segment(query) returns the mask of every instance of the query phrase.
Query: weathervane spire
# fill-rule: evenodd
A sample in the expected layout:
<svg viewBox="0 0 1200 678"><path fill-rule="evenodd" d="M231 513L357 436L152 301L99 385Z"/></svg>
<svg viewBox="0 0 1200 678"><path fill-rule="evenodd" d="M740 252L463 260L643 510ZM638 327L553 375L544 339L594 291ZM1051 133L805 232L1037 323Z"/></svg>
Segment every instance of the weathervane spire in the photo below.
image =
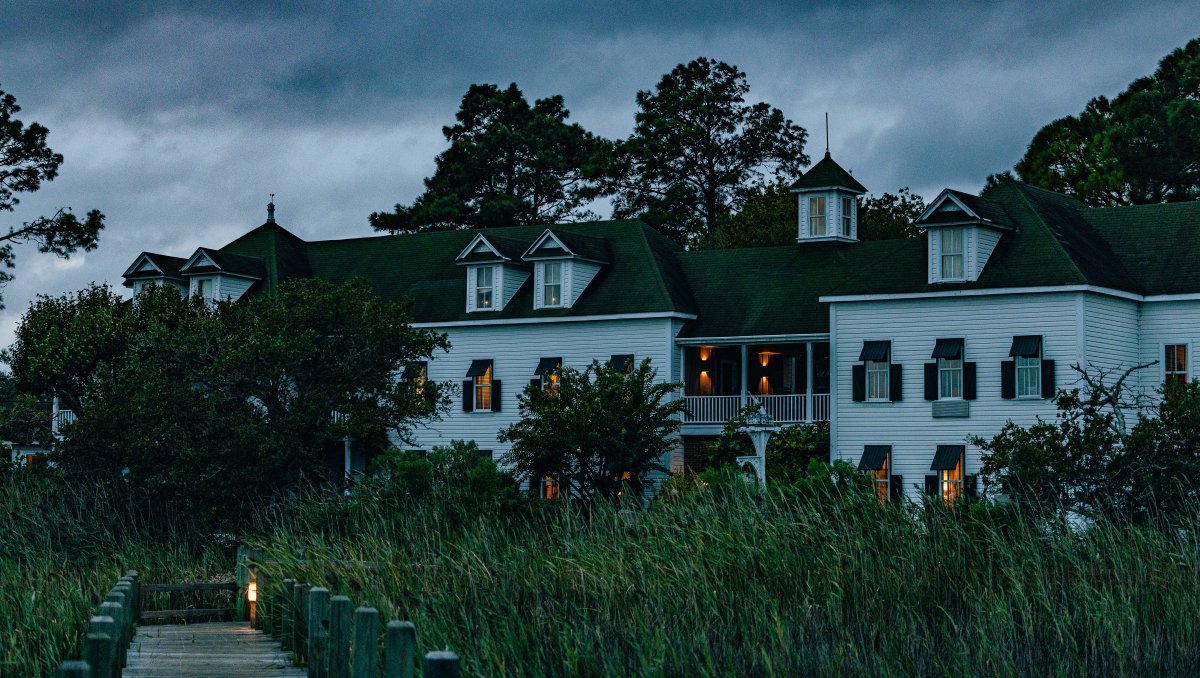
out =
<svg viewBox="0 0 1200 678"><path fill-rule="evenodd" d="M825 112L825 152L826 156L830 156L829 145L829 125L828 112Z"/></svg>
<svg viewBox="0 0 1200 678"><path fill-rule="evenodd" d="M274 193L270 193L270 201L267 207L267 223L275 223L274 213L275 209L274 198Z"/></svg>

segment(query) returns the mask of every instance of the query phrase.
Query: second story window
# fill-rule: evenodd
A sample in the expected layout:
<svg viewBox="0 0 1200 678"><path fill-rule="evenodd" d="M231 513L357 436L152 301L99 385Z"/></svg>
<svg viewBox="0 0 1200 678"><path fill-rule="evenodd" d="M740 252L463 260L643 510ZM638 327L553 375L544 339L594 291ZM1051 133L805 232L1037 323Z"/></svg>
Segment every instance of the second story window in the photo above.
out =
<svg viewBox="0 0 1200 678"><path fill-rule="evenodd" d="M842 235L846 237L850 237L852 232L853 198L843 197L841 200L841 215Z"/></svg>
<svg viewBox="0 0 1200 678"><path fill-rule="evenodd" d="M937 396L939 400L948 399L963 399L963 339L938 339L931 357L937 360L938 386Z"/></svg>
<svg viewBox="0 0 1200 678"><path fill-rule="evenodd" d="M1184 344L1166 344L1164 351L1164 365L1165 383L1188 383L1188 346Z"/></svg>
<svg viewBox="0 0 1200 678"><path fill-rule="evenodd" d="M562 295L563 267L562 262L545 262L543 272L543 302L545 306L561 306L563 302Z"/></svg>
<svg viewBox="0 0 1200 678"><path fill-rule="evenodd" d="M1016 397L1021 398L1042 398L1042 365L1040 340L1035 353L1032 347L1029 352L1033 355L1022 355L1014 356L1016 383Z"/></svg>
<svg viewBox="0 0 1200 678"><path fill-rule="evenodd" d="M205 299L213 299L213 280L210 278L198 278L195 282L195 293Z"/></svg>
<svg viewBox="0 0 1200 678"><path fill-rule="evenodd" d="M940 237L940 265L941 279L946 281L961 280L965 278L965 255L964 228L946 228L941 230Z"/></svg>
<svg viewBox="0 0 1200 678"><path fill-rule="evenodd" d="M488 310L493 308L494 270L492 266L483 266L476 269L476 281L475 308L478 310Z"/></svg>
<svg viewBox="0 0 1200 678"><path fill-rule="evenodd" d="M811 197L809 200L809 223L811 236L823 236L827 234L826 208L826 197Z"/></svg>

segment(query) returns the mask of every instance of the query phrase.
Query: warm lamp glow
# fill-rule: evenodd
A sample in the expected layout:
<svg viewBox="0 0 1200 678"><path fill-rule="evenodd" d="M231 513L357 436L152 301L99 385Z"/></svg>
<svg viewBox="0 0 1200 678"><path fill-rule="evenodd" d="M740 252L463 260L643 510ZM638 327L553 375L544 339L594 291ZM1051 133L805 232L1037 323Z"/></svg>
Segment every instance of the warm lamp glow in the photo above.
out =
<svg viewBox="0 0 1200 678"><path fill-rule="evenodd" d="M764 367L768 366L769 358L774 355L779 355L779 352L763 351L758 353L760 360L760 364Z"/></svg>
<svg viewBox="0 0 1200 678"><path fill-rule="evenodd" d="M709 360L711 356L714 347L710 346L700 346L698 352L698 356L700 361L704 362Z"/></svg>
<svg viewBox="0 0 1200 678"><path fill-rule="evenodd" d="M250 581L248 585L247 592L247 600L250 602L256 602L257 598L257 585L255 581Z"/></svg>

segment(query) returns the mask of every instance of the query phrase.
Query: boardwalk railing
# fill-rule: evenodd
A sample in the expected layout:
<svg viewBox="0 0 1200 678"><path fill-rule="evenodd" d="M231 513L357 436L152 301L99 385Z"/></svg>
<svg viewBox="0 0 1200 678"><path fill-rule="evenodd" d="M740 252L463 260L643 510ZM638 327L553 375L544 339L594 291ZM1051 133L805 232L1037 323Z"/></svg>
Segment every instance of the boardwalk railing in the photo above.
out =
<svg viewBox="0 0 1200 678"><path fill-rule="evenodd" d="M81 644L82 659L67 661L61 664L58 676L66 678L117 678L127 662L127 654L138 622L141 594L137 571L129 570L120 578L98 607L97 614L90 617L88 627Z"/></svg>
<svg viewBox="0 0 1200 678"><path fill-rule="evenodd" d="M244 563L248 574L246 593L252 605L253 625L280 641L283 650L292 652L306 667L309 678L373 678L379 674L379 648L381 636L383 641L382 665L384 678L413 678L416 652L415 626L409 621L390 620L381 628L380 612L374 607L355 607L348 596L331 594L330 590L291 578L277 579L287 568L277 561L255 560L252 555ZM461 660L452 652L427 652L423 659L423 677L428 678L459 678Z"/></svg>

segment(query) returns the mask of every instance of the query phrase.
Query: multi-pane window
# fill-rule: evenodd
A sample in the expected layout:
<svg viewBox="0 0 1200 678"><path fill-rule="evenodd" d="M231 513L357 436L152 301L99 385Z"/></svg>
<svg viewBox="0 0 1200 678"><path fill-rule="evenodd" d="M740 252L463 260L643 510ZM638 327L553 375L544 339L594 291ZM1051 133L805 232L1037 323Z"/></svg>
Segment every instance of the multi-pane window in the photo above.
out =
<svg viewBox="0 0 1200 678"><path fill-rule="evenodd" d="M938 358L938 367L939 399L961 399L963 395L963 361L961 353L957 358Z"/></svg>
<svg viewBox="0 0 1200 678"><path fill-rule="evenodd" d="M827 234L826 207L826 197L811 197L809 200L809 212L810 236L823 236Z"/></svg>
<svg viewBox="0 0 1200 678"><path fill-rule="evenodd" d="M1165 346L1164 361L1165 383L1188 383L1188 348L1186 344L1169 344Z"/></svg>
<svg viewBox="0 0 1200 678"><path fill-rule="evenodd" d="M952 468L939 471L939 484L942 498L948 503L956 501L962 497L963 491L963 472L962 465L963 461L960 455L956 465Z"/></svg>
<svg viewBox="0 0 1200 678"><path fill-rule="evenodd" d="M865 362L866 368L867 396L868 400L889 400L889 361L885 360L869 360Z"/></svg>
<svg viewBox="0 0 1200 678"><path fill-rule="evenodd" d="M546 306L558 306L562 305L562 282L563 266L562 262L547 262L543 264L543 304Z"/></svg>
<svg viewBox="0 0 1200 678"><path fill-rule="evenodd" d="M476 279L475 308L479 310L484 310L493 308L494 275L494 269L490 266L483 266L476 269Z"/></svg>
<svg viewBox="0 0 1200 678"><path fill-rule="evenodd" d="M198 278L196 281L196 294L205 299L212 299L213 284L213 280L210 278Z"/></svg>
<svg viewBox="0 0 1200 678"><path fill-rule="evenodd" d="M1032 357L1022 356L1015 357L1016 390L1017 397L1040 398L1042 394L1041 373L1042 363L1040 355Z"/></svg>
<svg viewBox="0 0 1200 678"><path fill-rule="evenodd" d="M486 371L473 377L474 381L474 408L477 410L492 410L492 373L493 367L488 365Z"/></svg>
<svg viewBox="0 0 1200 678"><path fill-rule="evenodd" d="M941 230L940 239L940 261L941 279L946 280L956 280L965 278L964 261L964 228L946 228Z"/></svg>
<svg viewBox="0 0 1200 678"><path fill-rule="evenodd" d="M844 196L841 200L841 213L842 235L847 237L851 237L852 227L852 215L853 199Z"/></svg>
<svg viewBox="0 0 1200 678"><path fill-rule="evenodd" d="M544 499L557 499L560 495L560 489L556 474L544 476L541 482L541 497Z"/></svg>
<svg viewBox="0 0 1200 678"><path fill-rule="evenodd" d="M882 467L877 470L872 470L867 472L872 482L877 498L881 503L885 503L889 501L890 493L890 453L884 457Z"/></svg>

